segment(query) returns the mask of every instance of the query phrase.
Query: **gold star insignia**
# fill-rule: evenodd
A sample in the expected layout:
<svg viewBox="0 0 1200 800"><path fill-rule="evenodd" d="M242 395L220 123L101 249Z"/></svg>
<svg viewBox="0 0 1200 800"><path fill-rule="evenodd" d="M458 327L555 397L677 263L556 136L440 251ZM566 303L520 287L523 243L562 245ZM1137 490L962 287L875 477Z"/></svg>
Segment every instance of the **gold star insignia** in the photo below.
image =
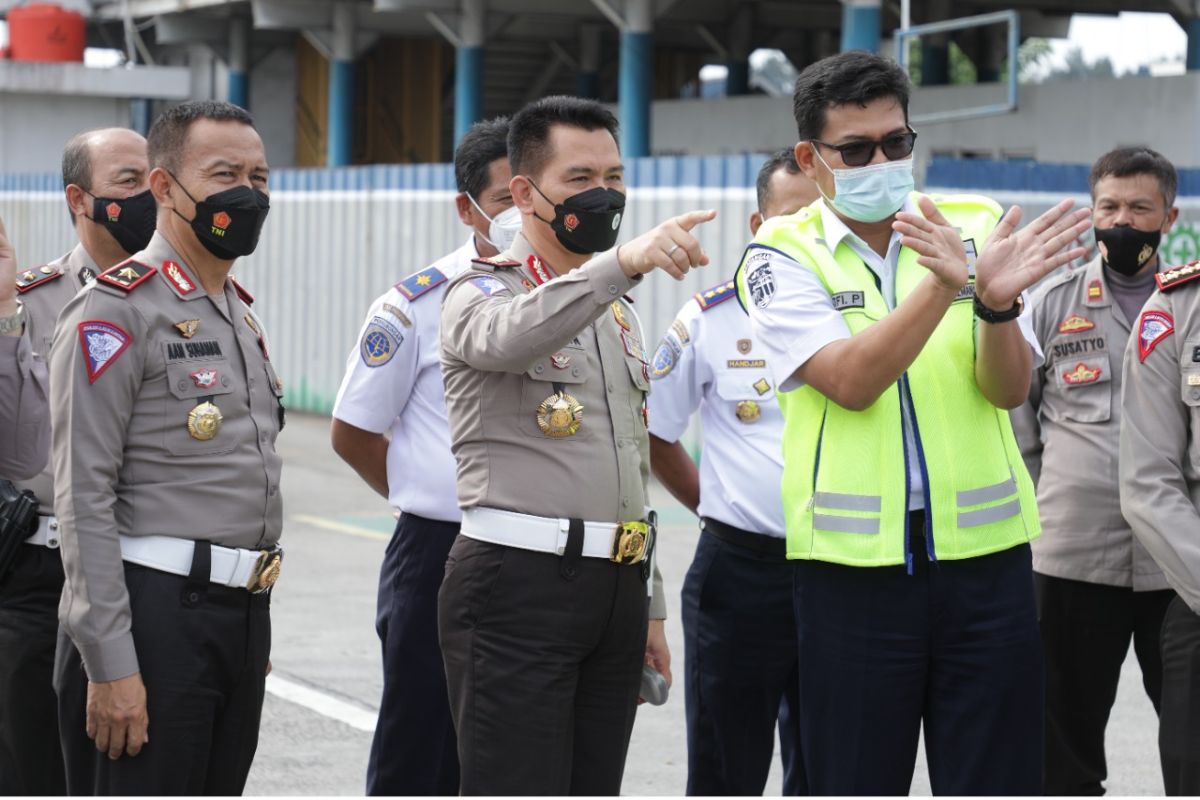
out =
<svg viewBox="0 0 1200 800"><path fill-rule="evenodd" d="M31 269L22 275L21 279L24 281L32 281L36 279L36 275Z"/></svg>
<svg viewBox="0 0 1200 800"><path fill-rule="evenodd" d="M430 284L431 280L430 276L426 275L422 275L417 278L416 283L420 286L426 286Z"/></svg>

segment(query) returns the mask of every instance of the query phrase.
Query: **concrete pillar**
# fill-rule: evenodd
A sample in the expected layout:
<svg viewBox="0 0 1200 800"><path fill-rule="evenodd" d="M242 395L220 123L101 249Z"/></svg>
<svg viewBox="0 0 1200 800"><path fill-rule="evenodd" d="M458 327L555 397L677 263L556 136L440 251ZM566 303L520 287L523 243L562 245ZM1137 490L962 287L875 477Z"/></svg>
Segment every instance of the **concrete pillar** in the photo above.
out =
<svg viewBox="0 0 1200 800"><path fill-rule="evenodd" d="M654 53L652 29L653 25L652 0L626 0L625 7L626 28L621 32L618 96L621 131L621 154L627 158L648 156L650 152L650 120Z"/></svg>
<svg viewBox="0 0 1200 800"><path fill-rule="evenodd" d="M456 49L454 139L456 145L475 122L483 118L483 46L485 34L486 0L462 0L462 21L460 33L461 44Z"/></svg>
<svg viewBox="0 0 1200 800"><path fill-rule="evenodd" d="M974 60L976 68L976 78L978 83L990 83L999 82L1003 63L1007 55L1007 34L1006 29L999 26L990 26L978 30L976 56Z"/></svg>
<svg viewBox="0 0 1200 800"><path fill-rule="evenodd" d="M580 48L579 69L576 79L576 94L581 97L592 99L599 99L599 74L601 55L601 45L602 29L596 25L585 25L581 28L580 37Z"/></svg>
<svg viewBox="0 0 1200 800"><path fill-rule="evenodd" d="M240 16L231 18L229 28L228 99L230 103L248 109L250 46L250 32L251 22L249 18Z"/></svg>
<svg viewBox="0 0 1200 800"><path fill-rule="evenodd" d="M348 2L334 2L333 9L332 57L330 63L327 132L327 152L326 165L330 167L348 166L352 161L354 77L355 4Z"/></svg>
<svg viewBox="0 0 1200 800"><path fill-rule="evenodd" d="M881 36L881 0L842 0L843 8L841 46L841 52L853 50L879 51Z"/></svg>
<svg viewBox="0 0 1200 800"><path fill-rule="evenodd" d="M1200 16L1188 18L1187 23L1186 30L1188 37L1186 57L1186 70L1191 71L1200 70Z"/></svg>
<svg viewBox="0 0 1200 800"><path fill-rule="evenodd" d="M753 6L744 4L737 8L730 27L727 68L726 96L746 95L749 91L749 79L750 75L749 58L752 47L754 12Z"/></svg>

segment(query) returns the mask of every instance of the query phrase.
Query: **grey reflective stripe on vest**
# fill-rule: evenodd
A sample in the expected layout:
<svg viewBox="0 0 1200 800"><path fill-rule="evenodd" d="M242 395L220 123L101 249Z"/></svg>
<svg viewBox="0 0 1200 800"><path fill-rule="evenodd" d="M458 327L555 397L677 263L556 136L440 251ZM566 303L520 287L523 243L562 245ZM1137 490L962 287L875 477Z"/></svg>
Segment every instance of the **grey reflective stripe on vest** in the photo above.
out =
<svg viewBox="0 0 1200 800"><path fill-rule="evenodd" d="M814 504L819 507L833 509L855 511L874 512L881 512L881 497L877 496L827 492L817 492L814 497Z"/></svg>
<svg viewBox="0 0 1200 800"><path fill-rule="evenodd" d="M817 530L836 532L867 534L878 534L880 529L880 520L876 518L866 518L839 516L823 514L813 514L813 527Z"/></svg>
<svg viewBox="0 0 1200 800"><path fill-rule="evenodd" d="M960 512L957 519L959 528L964 528L977 526L1000 521L1019 515L1021 511L1020 499L1014 499L1006 503L999 505L968 512Z"/></svg>
<svg viewBox="0 0 1200 800"><path fill-rule="evenodd" d="M1016 494L1017 488L1014 480L1010 478L998 484L977 489L957 492L957 502L960 507L966 507L999 500Z"/></svg>

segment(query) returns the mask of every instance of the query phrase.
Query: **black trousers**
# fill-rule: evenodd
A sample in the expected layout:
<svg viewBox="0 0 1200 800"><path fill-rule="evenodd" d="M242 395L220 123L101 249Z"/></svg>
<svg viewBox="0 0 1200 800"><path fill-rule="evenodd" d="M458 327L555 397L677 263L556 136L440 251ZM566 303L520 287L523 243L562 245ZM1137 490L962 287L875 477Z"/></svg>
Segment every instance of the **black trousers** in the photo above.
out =
<svg viewBox="0 0 1200 800"><path fill-rule="evenodd" d="M458 795L459 773L456 739L449 706L444 665L438 641L437 600L449 553L460 525L405 513L401 515L385 553L379 581L376 628L382 644L384 684L382 698L368 765L367 795Z"/></svg>
<svg viewBox="0 0 1200 800"><path fill-rule="evenodd" d="M901 567L858 568L814 561L797 561L795 596L799 634L802 747L810 790L815 795L902 795L910 791L922 721L932 790L935 795L1035 795L1041 793L1043 745L1043 670L1033 588L1030 548L1025 544L1000 553L957 561L928 562L923 541L915 547L913 575ZM913 530L920 530L921 514L913 514Z"/></svg>
<svg viewBox="0 0 1200 800"><path fill-rule="evenodd" d="M1132 641L1142 672L1143 686L1156 711L1160 711L1162 683L1161 632L1165 611L1175 594L1171 590L1146 592L1034 574L1046 670L1046 724L1045 793L1051 795L1103 795L1107 769L1105 753L1105 730L1116 696L1121 668Z"/></svg>
<svg viewBox="0 0 1200 800"><path fill-rule="evenodd" d="M682 589L682 619L685 641L685 694L688 746L687 795L761 795L765 789L775 745L775 730L778 725L784 771L783 795L800 795L808 792L800 750L799 685L796 624L792 601L794 565L784 555L783 541L741 531L707 518ZM747 545L755 543L779 545L776 555Z"/></svg>
<svg viewBox="0 0 1200 800"><path fill-rule="evenodd" d="M61 795L66 793L65 774L56 713L56 700L52 683L54 655L58 624L57 610L64 579L59 550L25 544L20 547L11 571L0 584L0 795Z"/></svg>
<svg viewBox="0 0 1200 800"><path fill-rule="evenodd" d="M1180 598L1174 597L1167 610L1162 630L1162 661L1163 667L1162 708L1160 717L1159 746L1163 770L1165 793L1172 796L1200 795L1200 615L1195 614Z"/></svg>
<svg viewBox="0 0 1200 800"><path fill-rule="evenodd" d="M256 751L271 640L268 596L208 583L202 586L191 579L126 563L125 574L132 615L132 630L147 698L149 741L138 755L111 760L85 735L87 679L79 653L65 634L60 634L55 670L63 748L67 763L67 789L71 795L241 795Z"/></svg>
<svg viewBox="0 0 1200 800"><path fill-rule="evenodd" d="M451 550L439 599L439 630L458 742L462 792L466 795L618 795L635 714L646 644L648 599L640 565L618 565L604 559L580 557L576 559L481 542L460 535Z"/></svg>

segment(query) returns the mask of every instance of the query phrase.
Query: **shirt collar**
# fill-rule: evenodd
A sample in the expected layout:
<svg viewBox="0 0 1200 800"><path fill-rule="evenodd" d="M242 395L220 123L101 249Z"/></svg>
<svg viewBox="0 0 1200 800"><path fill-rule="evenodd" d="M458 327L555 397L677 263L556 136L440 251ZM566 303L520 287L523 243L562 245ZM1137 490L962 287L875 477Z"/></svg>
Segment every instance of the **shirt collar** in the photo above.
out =
<svg viewBox="0 0 1200 800"><path fill-rule="evenodd" d="M838 246L846 237L851 237L866 246L862 241L831 208L827 200L823 197L818 200L824 237L824 242L831 254L835 253ZM910 193L900 211L915 214L921 214ZM893 236L897 235L893 231Z"/></svg>

